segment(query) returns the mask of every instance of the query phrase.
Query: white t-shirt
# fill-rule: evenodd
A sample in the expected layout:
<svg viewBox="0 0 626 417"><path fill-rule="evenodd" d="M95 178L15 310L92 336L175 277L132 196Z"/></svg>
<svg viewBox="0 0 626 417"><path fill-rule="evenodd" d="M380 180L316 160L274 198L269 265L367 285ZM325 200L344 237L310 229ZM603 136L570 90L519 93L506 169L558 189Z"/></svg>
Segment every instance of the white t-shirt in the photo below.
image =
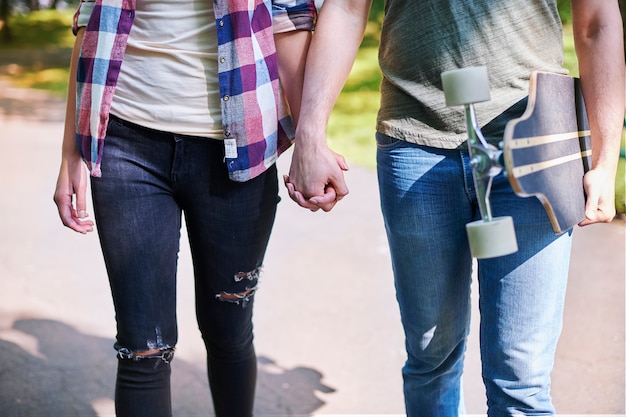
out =
<svg viewBox="0 0 626 417"><path fill-rule="evenodd" d="M168 132L219 139L223 139L219 95L217 57L217 38L213 8L213 2L204 0L181 0L147 1L137 0L136 11L110 112L121 118L142 126Z"/></svg>

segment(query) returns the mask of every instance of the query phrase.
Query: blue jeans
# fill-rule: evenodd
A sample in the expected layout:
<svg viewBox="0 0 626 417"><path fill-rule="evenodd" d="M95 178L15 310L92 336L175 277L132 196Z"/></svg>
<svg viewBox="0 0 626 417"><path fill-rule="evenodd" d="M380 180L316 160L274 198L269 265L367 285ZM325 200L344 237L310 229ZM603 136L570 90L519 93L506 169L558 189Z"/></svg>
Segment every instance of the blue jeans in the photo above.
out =
<svg viewBox="0 0 626 417"><path fill-rule="evenodd" d="M397 298L406 339L407 360L403 370L405 402L408 416L457 416L460 408L460 384L470 320L470 291L472 262L465 229L466 223L480 219L467 150L444 150L414 145L377 133L377 159L381 204L391 252ZM536 198L520 198L514 194L505 176L501 175L494 180L490 201L494 216L513 216L520 251L512 255L478 261L480 321L480 344L483 379L486 387L489 416L530 415L552 415L554 411L550 395L550 377L558 338L560 334L572 233L555 236L543 207Z"/></svg>
<svg viewBox="0 0 626 417"><path fill-rule="evenodd" d="M276 168L272 167L263 175L242 184L229 180L224 163L224 150L221 141L179 135L145 129L112 116L104 149L101 178L92 178L92 191L96 223L112 292L117 322L116 347L119 361L116 388L116 408L118 416L170 416L170 364L177 341L176 300L176 277L182 213L184 213L193 261L197 320L207 351L208 374L216 416L252 416L256 376L256 358L253 344L252 313L253 297L279 200ZM143 356L139 353L158 349L158 354Z"/></svg>

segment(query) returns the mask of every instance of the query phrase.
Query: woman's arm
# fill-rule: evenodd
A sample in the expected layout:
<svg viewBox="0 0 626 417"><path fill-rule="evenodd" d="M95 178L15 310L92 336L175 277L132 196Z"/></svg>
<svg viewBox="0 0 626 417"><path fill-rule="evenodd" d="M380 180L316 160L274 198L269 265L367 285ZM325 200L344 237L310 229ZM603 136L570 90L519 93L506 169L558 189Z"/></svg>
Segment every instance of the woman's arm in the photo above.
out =
<svg viewBox="0 0 626 417"><path fill-rule="evenodd" d="M294 123L296 125L299 118L300 106L304 76L304 72L306 61L306 57L312 35L310 31L302 30L288 32L275 34L275 41L278 60L279 75L282 88L289 105Z"/></svg>
<svg viewBox="0 0 626 417"><path fill-rule="evenodd" d="M93 222L89 220L84 220L88 215L86 209L86 192L88 176L86 168L83 162L78 148L75 134L76 102L76 76L79 53L84 33L84 28L78 30L71 59L65 122L62 146L62 158L54 196L54 200L61 219L64 225L75 231L83 234L93 230Z"/></svg>

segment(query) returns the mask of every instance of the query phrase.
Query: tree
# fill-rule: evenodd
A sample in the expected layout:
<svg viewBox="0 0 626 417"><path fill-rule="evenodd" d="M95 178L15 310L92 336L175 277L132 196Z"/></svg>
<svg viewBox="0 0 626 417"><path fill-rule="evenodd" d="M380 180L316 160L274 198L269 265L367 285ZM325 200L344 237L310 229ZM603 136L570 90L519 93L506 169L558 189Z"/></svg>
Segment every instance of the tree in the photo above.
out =
<svg viewBox="0 0 626 417"><path fill-rule="evenodd" d="M35 11L36 11L40 9L40 7L39 0L26 0L24 1L23 1L27 6L30 12Z"/></svg>
<svg viewBox="0 0 626 417"><path fill-rule="evenodd" d="M9 24L9 20L11 8L10 0L0 0L0 33L2 41L6 43L10 42L12 40L12 36Z"/></svg>

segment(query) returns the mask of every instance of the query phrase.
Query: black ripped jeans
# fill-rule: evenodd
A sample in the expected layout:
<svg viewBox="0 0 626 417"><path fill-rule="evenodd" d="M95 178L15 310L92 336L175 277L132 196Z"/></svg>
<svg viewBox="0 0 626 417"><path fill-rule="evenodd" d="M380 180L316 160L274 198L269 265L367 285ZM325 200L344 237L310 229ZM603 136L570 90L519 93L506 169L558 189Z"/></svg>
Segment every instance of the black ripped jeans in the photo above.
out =
<svg viewBox="0 0 626 417"><path fill-rule="evenodd" d="M247 183L237 183L229 180L223 160L224 152L221 141L166 133L140 127L113 117L110 122L102 159L102 177L91 180L96 224L112 291L117 323L117 340L115 346L120 354L116 390L117 417L170 416L170 355L138 359L134 353L157 349L172 353L177 341L176 304L176 277L182 212L185 217L194 266L197 320L207 349L208 375L217 416L252 416L256 374L256 358L253 345L252 307L258 276L273 224L278 200L278 184L275 166Z"/></svg>

